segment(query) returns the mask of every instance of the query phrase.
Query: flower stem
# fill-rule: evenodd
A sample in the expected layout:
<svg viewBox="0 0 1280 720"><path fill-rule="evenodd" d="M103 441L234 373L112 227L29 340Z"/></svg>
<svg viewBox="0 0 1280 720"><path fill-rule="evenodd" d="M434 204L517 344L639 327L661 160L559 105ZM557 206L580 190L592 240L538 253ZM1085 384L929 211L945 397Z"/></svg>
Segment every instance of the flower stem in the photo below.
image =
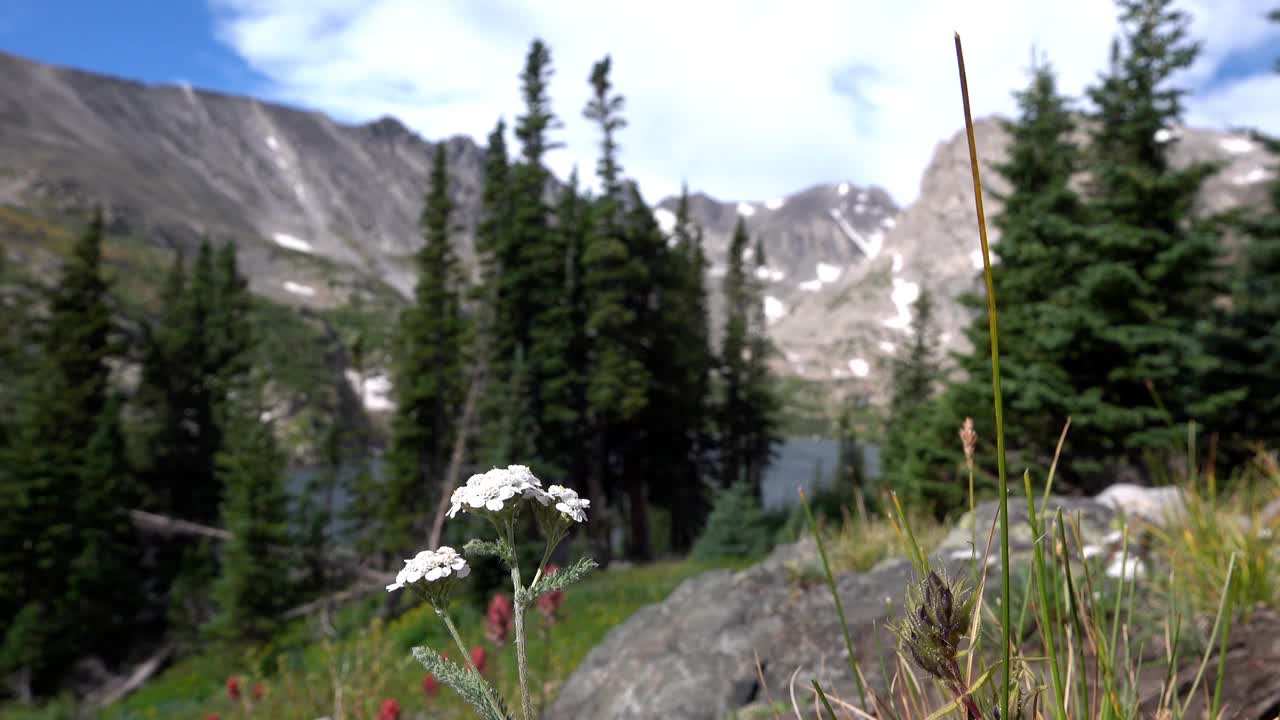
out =
<svg viewBox="0 0 1280 720"><path fill-rule="evenodd" d="M480 676L479 671L472 660L469 651L463 642L457 629L446 610L438 605L432 605L435 612L441 617L454 640L466 665ZM492 695L492 689L487 682L483 682L485 692L495 716L500 718L504 716L501 705Z"/></svg>
<svg viewBox="0 0 1280 720"><path fill-rule="evenodd" d="M524 720L530 720L532 715L530 694L527 679L527 663L524 619L525 607L521 597L521 582L518 561L513 561L511 567L511 575L516 597L513 616L516 641L516 650L522 710Z"/></svg>

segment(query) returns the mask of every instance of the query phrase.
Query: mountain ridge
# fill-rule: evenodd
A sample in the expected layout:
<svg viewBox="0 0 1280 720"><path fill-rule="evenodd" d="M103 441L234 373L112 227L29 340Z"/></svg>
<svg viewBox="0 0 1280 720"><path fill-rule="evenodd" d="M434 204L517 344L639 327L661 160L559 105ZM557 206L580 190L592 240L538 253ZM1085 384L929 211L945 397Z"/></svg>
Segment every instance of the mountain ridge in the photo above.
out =
<svg viewBox="0 0 1280 720"><path fill-rule="evenodd" d="M39 63L0 51L0 206L41 219L65 217L98 201L105 205L111 232L154 254L189 253L202 237L236 243L252 290L278 302L318 309L342 305L357 295L395 303L412 293L412 255L422 242L418 225L432 150L441 142L447 147L459 253L466 267L474 268L474 234L478 221L485 149L462 134L432 143L389 114L362 124L341 124L321 112L210 90L141 82ZM958 350L967 313L953 298L976 288L974 223L967 146L959 132L937 144L915 201L901 208L883 188L840 182L820 183L764 202L720 200L704 190L690 190L691 218L703 227L710 268L706 282L714 321L722 314L718 285L734 224L742 218L753 238L762 238L768 262L759 271L770 332L780 352L774 367L781 373L815 381L847 383L876 399L882 392L885 363L910 331L910 303L924 283L936 294L944 349ZM1241 133L1179 128L1170 130L1175 165L1205 159L1223 162L1226 168L1206 184L1205 205L1209 212L1259 202L1274 159ZM998 118L983 118L976 124L991 217L999 211L998 191L1005 186L993 167L1008 142ZM35 265L48 260L48 248L17 222L0 223L0 247ZM664 198L651 206L660 225L671 228L677 198Z"/></svg>

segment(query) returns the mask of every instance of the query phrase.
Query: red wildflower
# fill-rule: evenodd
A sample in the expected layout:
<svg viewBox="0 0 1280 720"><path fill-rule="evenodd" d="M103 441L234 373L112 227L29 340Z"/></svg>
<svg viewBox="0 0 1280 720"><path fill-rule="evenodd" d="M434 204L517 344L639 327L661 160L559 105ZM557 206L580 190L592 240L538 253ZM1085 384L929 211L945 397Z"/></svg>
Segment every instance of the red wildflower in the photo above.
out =
<svg viewBox="0 0 1280 720"><path fill-rule="evenodd" d="M486 667L487 661L487 654L484 648L480 646L474 646L471 650L471 659L477 670L479 672L483 673Z"/></svg>
<svg viewBox="0 0 1280 720"><path fill-rule="evenodd" d="M262 699L265 693L265 689L261 681L254 684L252 692L253 700L258 701Z"/></svg>
<svg viewBox="0 0 1280 720"><path fill-rule="evenodd" d="M384 700L381 706L379 714L379 720L400 720L401 706L393 699L388 698Z"/></svg>
<svg viewBox="0 0 1280 720"><path fill-rule="evenodd" d="M494 595L486 613L485 628L485 636L497 647L501 647L505 644L512 620L512 605L510 599L500 593Z"/></svg>
<svg viewBox="0 0 1280 720"><path fill-rule="evenodd" d="M240 697L240 693L238 679L234 676L229 676L226 682L226 691L230 700L234 701L238 701Z"/></svg>
<svg viewBox="0 0 1280 720"><path fill-rule="evenodd" d="M206 716L206 720L220 720L220 716L215 713L211 713Z"/></svg>
<svg viewBox="0 0 1280 720"><path fill-rule="evenodd" d="M557 620L557 612L563 600L563 595L561 591L557 590L540 595L536 601L539 610L546 620L548 624L555 624ZM550 575L554 573L558 570L558 566L552 564L547 566L545 574Z"/></svg>
<svg viewBox="0 0 1280 720"><path fill-rule="evenodd" d="M438 683L432 674L426 674L422 683L423 691L427 697L434 697L438 692Z"/></svg>

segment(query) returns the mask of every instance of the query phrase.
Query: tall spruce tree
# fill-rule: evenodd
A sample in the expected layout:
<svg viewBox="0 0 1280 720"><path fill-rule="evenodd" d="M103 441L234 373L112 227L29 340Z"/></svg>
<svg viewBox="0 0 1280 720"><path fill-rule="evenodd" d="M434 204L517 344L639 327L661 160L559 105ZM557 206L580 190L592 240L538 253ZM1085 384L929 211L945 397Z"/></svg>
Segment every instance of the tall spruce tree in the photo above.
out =
<svg viewBox="0 0 1280 720"><path fill-rule="evenodd" d="M290 544L288 498L284 483L284 458L276 443L272 425L259 419L262 412L261 393L254 383L244 383L234 400L226 405L228 424L227 442L218 455L218 475L227 490L221 508L221 525L232 535L222 548L220 571L212 593L218 611L209 629L217 638L234 641L261 641L270 637L290 599L289 558L282 553Z"/></svg>
<svg viewBox="0 0 1280 720"><path fill-rule="evenodd" d="M547 152L559 146L547 136L560 125L551 109L548 91L552 69L550 48L537 38L531 44L520 79L525 112L516 119L515 134L521 145L521 157L512 170L511 220L510 239L514 261L502 270L502 280L507 292L503 297L502 317L509 318L505 330L523 356L527 373L528 403L534 437L525 442L535 450L526 462L545 475L544 463L548 463L557 440L555 422L547 417L562 411L555 388L546 387L562 375L561 362L569 331L564 305L566 285L566 255L562 237L552 226L552 213L547 201L549 174L543 163Z"/></svg>
<svg viewBox="0 0 1280 720"><path fill-rule="evenodd" d="M1010 188L998 197L1004 206L992 221L1000 233L990 250L998 264L993 274L1000 315L1002 390L1006 407L1005 434L1011 457L1046 468L1059 432L1068 415L1079 410L1072 369L1078 365L1077 340L1095 317L1096 309L1077 301L1078 292L1070 282L1045 282L1045 277L1074 278L1093 260L1086 256L1087 215L1084 201L1069 183L1082 166L1082 152L1071 139L1075 124L1066 98L1059 93L1053 68L1041 60L1032 68L1029 86L1015 94L1019 110L1016 120L1002 122L1011 139L1005 159L994 167ZM966 377L948 388L933 443L960 458L961 450L954 437L964 417L974 417L980 428L994 429L989 330L985 295L968 295L963 300L975 313L965 332L972 349L956 358ZM993 448L988 444L981 466L994 466Z"/></svg>
<svg viewBox="0 0 1280 720"><path fill-rule="evenodd" d="M1192 215L1199 189L1215 167L1201 162L1179 170L1170 168L1169 153L1181 114L1183 90L1168 85L1172 76L1192 63L1200 46L1187 39L1188 17L1168 0L1119 0L1122 39L1113 46L1110 68L1088 92L1095 107L1090 132L1088 211L1092 224L1084 246L1091 263L1072 279L1074 302L1097 311L1075 340L1071 373L1076 395L1073 417L1079 423L1073 444L1074 467L1087 468L1086 461L1118 460L1138 465L1151 454L1173 451L1185 437L1184 421L1213 416L1234 399L1231 393L1205 393L1207 375L1217 364L1206 347L1213 299L1221 292L1218 240Z"/></svg>
<svg viewBox="0 0 1280 720"><path fill-rule="evenodd" d="M1222 449L1228 459L1240 459L1251 450L1250 444L1260 442L1269 448L1280 442L1280 382L1275 371L1280 365L1280 299L1274 289L1280 286L1280 162L1270 168L1275 175L1270 184L1270 203L1254 212L1246 212L1232 219L1233 228L1241 232L1245 242L1241 260L1232 279L1230 310L1225 312L1213 347L1224 360L1215 378L1216 390L1243 392L1247 399L1233 404L1221 416L1217 427L1223 437ZM1280 138L1260 138L1275 156L1280 157ZM1280 8L1268 14L1273 22L1280 23ZM1275 71L1280 72L1280 61L1278 57Z"/></svg>
<svg viewBox="0 0 1280 720"><path fill-rule="evenodd" d="M591 338L591 371L586 385L590 431L588 486L591 496L606 501L626 493L633 509L630 542L632 552L639 552L635 515L643 510L645 500L635 479L629 486L623 476L637 470L622 463L631 439L627 430L647 404L649 376L646 368L636 303L647 298L648 270L635 252L639 229L628 232L615 133L626 124L620 115L625 100L612 92L609 57L594 64L589 80L593 92L583 115L597 124L601 133L601 156L596 168L601 192L594 204L582 258L584 290L588 309L587 328Z"/></svg>
<svg viewBox="0 0 1280 720"><path fill-rule="evenodd" d="M962 504L965 489L955 479L955 456L947 450L954 444L943 446L936 442L937 431L931 432L933 419L939 415L937 396L942 375L938 335L932 293L924 287L912 305L912 339L903 356L893 360L891 388L882 454L882 478L912 505L930 510L939 517Z"/></svg>
<svg viewBox="0 0 1280 720"><path fill-rule="evenodd" d="M717 446L721 488L726 489L745 479L746 466L746 440L750 432L747 392L750 330L749 324L750 312L748 279L744 256L749 246L749 239L743 219L739 216L729 245L726 262L726 271L722 283L725 312L725 320L718 366Z"/></svg>
<svg viewBox="0 0 1280 720"><path fill-rule="evenodd" d="M765 309L763 278L767 276L767 259L762 238L757 238L754 252L755 270L747 279L748 294L747 301L752 310L749 320L748 354L744 390L748 414L744 447L747 478L753 488L762 488L765 471L776 455L775 448L779 441L780 403L776 395L769 364L777 352L768 334L768 321Z"/></svg>
<svg viewBox="0 0 1280 720"><path fill-rule="evenodd" d="M739 217L730 243L726 273L722 285L726 310L725 326L719 361L718 451L721 487L727 488L740 481L745 482L759 494L764 471L773 457L773 449L778 441L777 401L773 394L768 364L773 348L768 338L758 270L765 265L763 244L759 243L750 251L756 257L755 272L748 272L746 257L751 246L743 219Z"/></svg>
<svg viewBox="0 0 1280 720"><path fill-rule="evenodd" d="M382 548L389 553L403 552L421 543L425 521L435 503L441 501L439 484L447 466L465 393L463 369L467 331L461 310L460 281L457 259L452 245L450 220L454 205L450 199L445 145L436 146L429 183L430 187L421 221L427 239L417 258L418 279L413 305L402 312L395 345L394 382L396 405L380 518Z"/></svg>
<svg viewBox="0 0 1280 720"><path fill-rule="evenodd" d="M471 296L475 311L477 361L486 364L488 380L479 402L477 439L474 455L485 465L506 465L519 459L505 455L506 439L502 431L509 398L507 392L517 345L513 332L514 322L511 316L515 301L504 271L517 263L516 250L511 240L512 206L511 169L505 142L505 123L500 119L488 137L481 202L481 216L476 235L476 250L480 275Z"/></svg>
<svg viewBox="0 0 1280 720"><path fill-rule="evenodd" d="M0 613L14 621L7 624L0 639L0 672L25 677L31 688L44 689L77 658L89 653L118 658L120 632L137 606L138 588L130 571L136 556L125 514L132 502L132 478L124 461L119 438L118 406L110 400L108 358L114 354L107 284L102 273L103 217L99 208L75 246L58 283L48 296L48 319L41 333L38 356L21 398L18 416L8 446L0 449L0 581ZM101 605L85 602L87 594L101 592ZM102 635L81 634L99 622Z"/></svg>
<svg viewBox="0 0 1280 720"><path fill-rule="evenodd" d="M704 280L706 261L701 245L700 229L691 221L686 187L678 203L670 248L660 269L658 319L651 355L654 361L654 379L648 418L650 456L664 480L650 489L655 502L671 514L671 548L678 552L690 549L710 512L709 451L711 446L710 377L712 362Z"/></svg>

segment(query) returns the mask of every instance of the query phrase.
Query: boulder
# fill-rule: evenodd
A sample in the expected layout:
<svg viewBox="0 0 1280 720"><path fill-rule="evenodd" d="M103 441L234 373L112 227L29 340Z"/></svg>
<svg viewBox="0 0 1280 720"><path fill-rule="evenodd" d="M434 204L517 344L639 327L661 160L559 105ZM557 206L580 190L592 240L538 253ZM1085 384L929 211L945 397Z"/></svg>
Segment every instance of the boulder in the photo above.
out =
<svg viewBox="0 0 1280 720"><path fill-rule="evenodd" d="M660 717L669 720L717 720L769 698L786 701L793 676L799 697L816 678L825 690L856 702L856 691L839 619L826 583L809 583L798 587L786 581L794 566L817 563L816 544L808 538L776 549L766 560L744 571L713 571L685 581L663 602L643 608L609 634L580 664L543 717L549 720L635 720ZM886 681L880 670L881 660L891 656L895 640L884 626L892 606L898 607L914 573L906 558L886 559L870 571L837 576L837 588L862 672L869 685L883 693ZM966 572L972 529L977 525L983 547L997 509L995 503L985 503L930 555L954 574ZM1113 511L1089 500L1053 498L1049 512L1061 507L1065 515L1079 511L1087 543L1109 528ZM1011 548L1015 556L1031 547L1026 505L1010 499ZM757 655L764 674L763 688L755 665ZM989 589L999 581L988 577Z"/></svg>

